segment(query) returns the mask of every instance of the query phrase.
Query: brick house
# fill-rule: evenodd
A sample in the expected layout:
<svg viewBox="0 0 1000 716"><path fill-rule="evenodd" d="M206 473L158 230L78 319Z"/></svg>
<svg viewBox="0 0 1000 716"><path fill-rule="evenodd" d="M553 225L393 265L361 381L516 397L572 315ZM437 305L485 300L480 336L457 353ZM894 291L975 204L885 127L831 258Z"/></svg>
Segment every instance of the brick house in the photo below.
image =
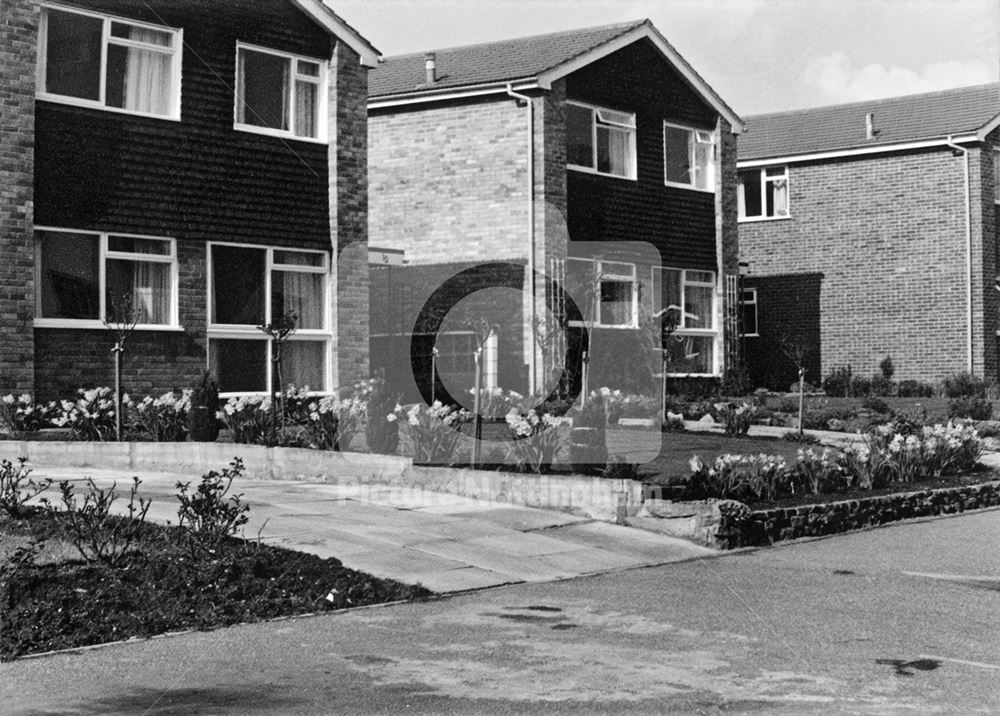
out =
<svg viewBox="0 0 1000 716"><path fill-rule="evenodd" d="M479 341L472 323L485 320L498 331L482 345L484 384L532 392L551 389L560 380L579 386L582 352L588 350L592 375L590 386L628 387L659 368L659 306L684 306L678 329L670 344L672 373L718 378L733 359L737 259L735 149L741 120L647 20L387 58L369 77L370 236L372 249L372 366L387 369L408 394L460 396L468 391Z"/></svg>
<svg viewBox="0 0 1000 716"><path fill-rule="evenodd" d="M378 51L318 0L5 0L0 7L0 46L4 119L0 131L0 392L25 391L42 400L112 381L111 336L104 323L129 311L139 323L127 344L124 378L128 390L143 393L190 387L207 367L217 374L224 392L263 391L271 387L267 338L254 327L291 311L299 315L299 330L290 343L284 378L320 390L367 376L367 265L366 122L367 68L377 64Z"/></svg>
<svg viewBox="0 0 1000 716"><path fill-rule="evenodd" d="M850 365L855 373L871 375L888 354L896 367L895 379L934 381L960 371L998 377L997 333L1000 323L997 204L1000 200L1000 84L991 84L938 92L749 117L739 148L740 258L745 264L743 346L748 368L756 383L787 389L796 371L778 345L782 339L807 345L807 380L816 384L835 367Z"/></svg>

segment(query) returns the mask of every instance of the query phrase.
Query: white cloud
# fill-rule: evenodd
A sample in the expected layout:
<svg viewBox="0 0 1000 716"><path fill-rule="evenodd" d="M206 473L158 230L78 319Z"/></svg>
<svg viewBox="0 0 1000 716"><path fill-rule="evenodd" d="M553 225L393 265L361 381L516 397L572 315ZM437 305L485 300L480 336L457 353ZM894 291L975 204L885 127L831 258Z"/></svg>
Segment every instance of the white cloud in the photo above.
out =
<svg viewBox="0 0 1000 716"><path fill-rule="evenodd" d="M822 103L835 103L857 101L947 89L990 82L995 79L992 69L985 61L973 60L964 62L952 60L932 62L917 70L896 65L885 66L879 63L872 63L856 68L844 52L835 52L809 61L802 73L802 79L805 84L820 91Z"/></svg>

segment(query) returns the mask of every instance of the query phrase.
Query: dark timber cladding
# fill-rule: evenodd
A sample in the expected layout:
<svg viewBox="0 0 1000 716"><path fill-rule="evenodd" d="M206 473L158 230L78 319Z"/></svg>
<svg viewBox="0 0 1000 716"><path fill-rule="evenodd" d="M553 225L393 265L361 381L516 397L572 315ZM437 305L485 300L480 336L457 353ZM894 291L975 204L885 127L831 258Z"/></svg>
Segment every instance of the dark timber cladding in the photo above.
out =
<svg viewBox="0 0 1000 716"><path fill-rule="evenodd" d="M715 130L717 113L700 98L647 40L640 40L569 75L566 80L567 98L636 114L637 132L637 181L599 176L568 170L569 237L575 241L621 240L646 241L659 248L665 266L716 271L715 194L664 185L663 121L673 122L698 129Z"/></svg>
<svg viewBox="0 0 1000 716"><path fill-rule="evenodd" d="M236 41L319 58L330 58L332 38L286 0L92 0L61 4L184 29L181 121L177 122L39 101L36 108L36 225L168 235L181 239L221 240L322 249L330 248L327 145L233 131Z"/></svg>

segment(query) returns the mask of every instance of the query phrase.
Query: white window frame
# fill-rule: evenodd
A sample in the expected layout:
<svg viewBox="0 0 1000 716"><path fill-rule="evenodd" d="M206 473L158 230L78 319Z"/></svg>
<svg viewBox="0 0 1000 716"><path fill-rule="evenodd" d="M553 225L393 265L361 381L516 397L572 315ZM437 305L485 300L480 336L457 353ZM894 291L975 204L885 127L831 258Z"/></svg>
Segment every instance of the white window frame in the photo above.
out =
<svg viewBox="0 0 1000 716"><path fill-rule="evenodd" d="M212 263L212 246L222 246L253 249L265 252L264 317L263 326L271 323L274 318L271 314L271 290L272 274L274 270L323 274L323 327L316 329L297 329L287 340L294 341L324 342L324 390L311 392L320 395L333 393L331 360L332 338L332 323L330 299L331 285L330 258L329 252L317 250L296 249L277 246L232 242L215 241L207 243L206 264L206 329L207 341L214 339L249 340L262 341L267 344L267 352L265 389L261 391L233 391L220 393L220 397L230 397L274 394L273 377L270 367L271 341L256 325L244 324L220 324L212 322L212 300L214 285L214 271ZM274 261L274 252L304 253L323 256L322 266L281 264ZM210 353L206 343L206 369L210 368Z"/></svg>
<svg viewBox="0 0 1000 716"><path fill-rule="evenodd" d="M665 272L671 271L680 272L680 287L681 291L680 320L672 336L711 337L713 341L712 372L706 373L667 373L671 377L718 377L721 373L722 332L719 323L719 296L718 275L714 270L687 269L665 266L653 266L651 270L651 284L654 288L651 294L656 294L655 288L659 287L661 297ZM712 303L710 311L713 326L706 328L688 327L688 316L684 310L685 300L685 292L687 286L712 287ZM688 279L688 272L710 274L712 278L711 282ZM661 300L659 296L651 295L653 312L660 309L656 304ZM663 309L669 308L662 305Z"/></svg>
<svg viewBox="0 0 1000 716"><path fill-rule="evenodd" d="M760 189L761 193L760 198L762 212L766 211L768 183L779 181L785 181L787 197L786 201L787 205L785 214L769 216L763 214L756 216L747 216L745 204L745 184L739 180L739 175L750 173L755 169L742 169L737 172L738 222L751 222L785 220L791 218L791 199L789 169L787 165L781 165L784 171L781 176L767 176L767 171L779 168L772 165L759 167Z"/></svg>
<svg viewBox="0 0 1000 716"><path fill-rule="evenodd" d="M54 4L43 4L41 10L36 79L37 83L36 98L57 103L99 109L106 111L172 121L181 121L181 86L183 30L122 17ZM103 20L101 56L99 100L92 100L45 92L47 70L48 10L80 15ZM157 114L106 105L107 57L109 44L155 51L171 55L171 85L169 89L170 105L168 114ZM149 44L110 35L112 21L172 34L170 47Z"/></svg>
<svg viewBox="0 0 1000 716"><path fill-rule="evenodd" d="M583 263L588 263L594 266L593 276L594 284L589 288L592 292L590 303L586 308L591 311L591 320L569 321L570 326L580 327L587 326L597 328L631 330L638 328L638 316L639 284L635 264L627 261L609 260L604 261L592 258L570 256L565 260ZM601 285L602 281L617 282L627 282L631 284L631 313L628 324L620 324L602 323L601 318ZM605 264L631 267L629 273L617 273L613 271L605 273ZM581 310L586 309L581 306Z"/></svg>
<svg viewBox="0 0 1000 716"><path fill-rule="evenodd" d="M34 226L34 232L63 233L92 236L98 238L98 283L99 319L41 318L41 276L40 245L36 239L35 282L35 304L36 316L33 321L33 326L39 328L107 329L106 282L106 263L109 258L141 262L170 264L171 276L170 322L166 324L137 324L134 330L145 331L182 331L178 317L178 268L176 240L169 237L144 235L121 232L104 232L45 226ZM108 236L169 242L170 254L139 254L127 252L109 251L108 246Z"/></svg>
<svg viewBox="0 0 1000 716"><path fill-rule="evenodd" d="M740 289L740 302L741 312L743 307L749 306L753 306L754 326L757 330L751 333L740 333L741 336L746 338L753 337L759 337L758 291L757 287L745 287ZM753 297L749 300L747 298L748 295Z"/></svg>
<svg viewBox="0 0 1000 716"><path fill-rule="evenodd" d="M235 60L235 77L233 114L234 130L315 143L327 143L327 93L329 60L286 52L242 42L237 42ZM238 118L241 98L238 93L239 83L239 56L241 49L279 57L290 61L289 78L289 130L283 130L241 123ZM317 108L317 137L302 136L295 133L295 89L297 81L305 81L318 85L316 98ZM298 61L319 64L319 73L318 77L298 73Z"/></svg>
<svg viewBox="0 0 1000 716"><path fill-rule="evenodd" d="M1000 147L993 147L994 170L993 174L994 180L994 200L996 204L1000 204Z"/></svg>
<svg viewBox="0 0 1000 716"><path fill-rule="evenodd" d="M662 133L663 167L664 185L715 194L715 167L717 155L717 142L713 131L696 128L671 122L664 121ZM711 146L711 157L706 166L706 181L707 187L703 188L696 185L694 172L690 172L690 181L686 183L667 181L666 131L668 127L687 131L689 136L688 142L689 150L688 162L691 168L696 170L696 154L695 149L698 144L706 144Z"/></svg>
<svg viewBox="0 0 1000 716"><path fill-rule="evenodd" d="M637 136L636 117L635 113L571 100L567 100L566 104L588 109L591 113L592 166L586 166L574 164L567 162L567 168L576 171L602 176L635 181L637 177ZM625 133L628 138L629 150L631 158L630 165L631 171L628 175L601 171L597 169L598 164L597 159L598 146L597 141L597 130L598 126L610 127L614 131ZM627 115L632 119L630 125L600 119L599 113L604 111Z"/></svg>

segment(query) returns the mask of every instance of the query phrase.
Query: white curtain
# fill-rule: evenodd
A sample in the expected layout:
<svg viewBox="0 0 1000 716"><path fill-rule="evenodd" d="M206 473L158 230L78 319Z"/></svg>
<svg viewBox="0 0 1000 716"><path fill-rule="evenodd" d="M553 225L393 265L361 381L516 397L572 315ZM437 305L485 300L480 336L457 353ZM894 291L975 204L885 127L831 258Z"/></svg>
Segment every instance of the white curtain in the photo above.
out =
<svg viewBox="0 0 1000 716"><path fill-rule="evenodd" d="M788 214L788 188L786 179L779 179L771 182L774 205L774 215L781 216Z"/></svg>
<svg viewBox="0 0 1000 716"><path fill-rule="evenodd" d="M619 175L628 176L632 176L632 168L631 164L632 154L630 150L630 136L628 132L624 131L600 128L608 133L609 151L611 172Z"/></svg>
<svg viewBox="0 0 1000 716"><path fill-rule="evenodd" d="M132 288L133 309L140 324L170 324L170 299L171 293L169 265L164 263L132 262L133 283Z"/></svg>
<svg viewBox="0 0 1000 716"><path fill-rule="evenodd" d="M128 47L126 51L126 62L124 96L124 108L129 110L162 115L169 113L171 55L165 53ZM129 33L130 39L151 44L161 44L162 32L132 27Z"/></svg>
<svg viewBox="0 0 1000 716"><path fill-rule="evenodd" d="M290 340L284 344L282 357L283 389L290 384L300 389L308 386L311 390L318 391L325 390L324 369L326 353L326 343L317 341ZM280 387L275 385L275 390Z"/></svg>
<svg viewBox="0 0 1000 716"><path fill-rule="evenodd" d="M324 325L324 297L323 284L324 274L287 271L275 271L273 277L272 292L282 297L283 306L276 307L286 313L295 312L298 316L297 327L301 329L322 329Z"/></svg>
<svg viewBox="0 0 1000 716"><path fill-rule="evenodd" d="M316 119L317 115L317 95L318 85L312 82L296 81L295 86L295 126L294 131L296 136L317 137Z"/></svg>

